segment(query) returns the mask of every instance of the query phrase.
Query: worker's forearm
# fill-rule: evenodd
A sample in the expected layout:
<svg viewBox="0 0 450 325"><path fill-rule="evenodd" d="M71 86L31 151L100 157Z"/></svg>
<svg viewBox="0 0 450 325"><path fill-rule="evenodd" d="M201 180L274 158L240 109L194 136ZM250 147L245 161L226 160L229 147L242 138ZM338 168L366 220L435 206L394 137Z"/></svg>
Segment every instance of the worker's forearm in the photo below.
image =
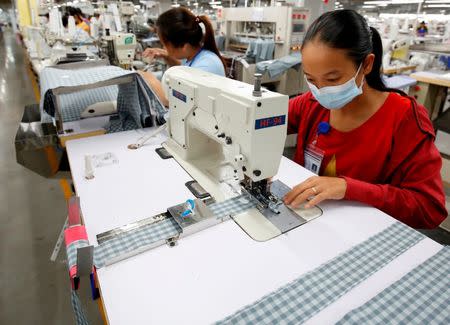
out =
<svg viewBox="0 0 450 325"><path fill-rule="evenodd" d="M169 104L164 92L161 82L152 74L147 72L140 72L141 75L150 86L160 100L163 104L164 106L168 107Z"/></svg>

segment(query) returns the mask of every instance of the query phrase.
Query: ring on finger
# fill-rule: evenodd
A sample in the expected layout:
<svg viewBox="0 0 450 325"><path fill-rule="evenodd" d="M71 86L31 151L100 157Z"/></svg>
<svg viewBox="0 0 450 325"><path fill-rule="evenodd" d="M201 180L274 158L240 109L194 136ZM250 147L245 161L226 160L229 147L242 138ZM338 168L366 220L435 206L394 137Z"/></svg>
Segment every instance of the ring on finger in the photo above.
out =
<svg viewBox="0 0 450 325"><path fill-rule="evenodd" d="M310 188L313 190L314 194L317 194L317 191L315 187Z"/></svg>

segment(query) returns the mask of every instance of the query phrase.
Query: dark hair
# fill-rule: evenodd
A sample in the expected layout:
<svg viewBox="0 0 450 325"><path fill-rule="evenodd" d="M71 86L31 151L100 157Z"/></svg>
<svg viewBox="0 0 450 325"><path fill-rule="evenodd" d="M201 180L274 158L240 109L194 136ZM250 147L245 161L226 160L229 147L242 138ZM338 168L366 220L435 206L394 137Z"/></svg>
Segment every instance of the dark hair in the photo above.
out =
<svg viewBox="0 0 450 325"><path fill-rule="evenodd" d="M67 13L70 16L74 16L78 15L76 8L69 6L65 8L66 15Z"/></svg>
<svg viewBox="0 0 450 325"><path fill-rule="evenodd" d="M65 10L68 15L71 16L77 16L81 18L81 17L85 17L84 16L80 8L77 8L68 6Z"/></svg>
<svg viewBox="0 0 450 325"><path fill-rule="evenodd" d="M366 77L367 84L372 88L381 91L385 91L396 92L405 95L402 91L386 87L382 79L381 75L383 52L381 37L375 28L369 27L365 19L354 10L338 10L325 13L315 20L308 30L303 41L302 48L310 41L317 40L333 48L346 50L348 55L354 62L356 66L359 66L369 54L373 53L375 57L372 70Z"/></svg>
<svg viewBox="0 0 450 325"><path fill-rule="evenodd" d="M83 17L84 19L85 16L81 10L80 8L75 8L76 12L79 17Z"/></svg>
<svg viewBox="0 0 450 325"><path fill-rule="evenodd" d="M216 45L213 28L210 21L207 16L195 16L192 12L185 8L180 7L171 9L160 15L156 22L157 31L163 42L168 42L176 48L182 47L187 43L195 47L201 47L214 53L218 56L225 68L224 61ZM205 30L204 35L200 24L203 23Z"/></svg>
<svg viewBox="0 0 450 325"><path fill-rule="evenodd" d="M66 13L62 16L62 23L63 27L67 28L68 26L68 21L69 15L70 14Z"/></svg>

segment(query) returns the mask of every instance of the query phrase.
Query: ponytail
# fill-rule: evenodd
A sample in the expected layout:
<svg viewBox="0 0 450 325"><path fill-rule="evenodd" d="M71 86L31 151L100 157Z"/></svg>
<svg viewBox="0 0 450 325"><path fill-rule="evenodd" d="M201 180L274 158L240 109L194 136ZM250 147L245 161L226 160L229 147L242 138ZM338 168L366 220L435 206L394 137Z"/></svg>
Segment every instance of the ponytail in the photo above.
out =
<svg viewBox="0 0 450 325"><path fill-rule="evenodd" d="M178 48L183 46L187 43L195 47L201 47L214 53L219 57L225 69L224 61L219 51L215 42L214 31L210 21L207 16L195 16L192 12L187 9L182 7L178 7L169 10L160 15L157 20L156 25L158 34L162 41L170 43L173 46Z"/></svg>
<svg viewBox="0 0 450 325"><path fill-rule="evenodd" d="M354 61L355 66L359 66L366 58L370 54L374 54L375 57L372 70L366 77L367 84L372 88L381 91L395 92L406 96L405 92L395 89L387 88L382 79L381 73L382 67L383 51L381 38L378 32L375 28L369 27L365 19L354 10L338 10L325 13L315 20L306 33L302 46L303 49L311 40L317 40L333 48L346 50L348 56Z"/></svg>
<svg viewBox="0 0 450 325"><path fill-rule="evenodd" d="M365 78L370 87L380 91L385 91L386 87L384 83L381 78L382 60L383 51L381 38L379 34L375 28L371 27L370 26L372 45L372 52L375 57L373 64L372 70Z"/></svg>
<svg viewBox="0 0 450 325"><path fill-rule="evenodd" d="M210 51L214 53L218 56L221 61L223 65L225 70L226 70L226 66L224 60L219 51L216 44L214 32L212 25L208 17L204 15L195 18L199 20L199 25L203 23L205 30L204 29L203 40L203 48Z"/></svg>
<svg viewBox="0 0 450 325"><path fill-rule="evenodd" d="M382 41L380 35L376 29L370 26L372 46L372 52L375 57L372 68L371 72L365 76L366 81L371 88L381 91L396 92L402 95L407 95L403 91L386 87L386 86L381 76L382 70L383 50Z"/></svg>

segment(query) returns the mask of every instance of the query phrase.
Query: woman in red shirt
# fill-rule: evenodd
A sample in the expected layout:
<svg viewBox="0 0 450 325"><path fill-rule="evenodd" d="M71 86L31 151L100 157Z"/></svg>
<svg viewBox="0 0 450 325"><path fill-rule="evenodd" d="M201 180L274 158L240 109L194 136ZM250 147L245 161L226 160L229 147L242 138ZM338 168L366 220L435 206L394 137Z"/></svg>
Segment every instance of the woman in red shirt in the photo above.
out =
<svg viewBox="0 0 450 325"><path fill-rule="evenodd" d="M381 78L382 45L380 36L374 28L369 28L363 17L352 10L326 12L312 24L307 33L302 48L303 70L311 91L291 100L289 106L288 133L298 133L297 149L294 160L319 175L308 179L295 187L285 197L285 204L297 207L313 196L306 206L311 206L328 199L343 199L360 201L375 207L415 228L433 228L438 226L447 215L440 171L442 163L440 155L434 144L434 131L425 108L398 90L387 89Z"/></svg>

